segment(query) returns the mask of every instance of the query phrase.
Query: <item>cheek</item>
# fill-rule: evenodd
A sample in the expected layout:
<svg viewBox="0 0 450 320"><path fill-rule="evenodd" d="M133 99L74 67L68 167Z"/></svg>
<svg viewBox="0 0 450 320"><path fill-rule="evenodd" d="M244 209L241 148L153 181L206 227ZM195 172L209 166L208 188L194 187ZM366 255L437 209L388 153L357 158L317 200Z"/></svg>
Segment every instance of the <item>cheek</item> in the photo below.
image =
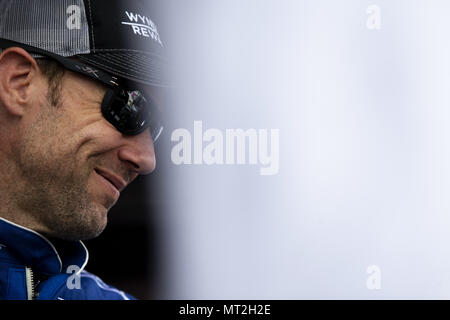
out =
<svg viewBox="0 0 450 320"><path fill-rule="evenodd" d="M77 157L78 161L88 163L93 170L99 163L112 161L115 156L115 145L114 141L108 141L111 139L104 139L101 137L89 137L78 143L78 153L73 156Z"/></svg>
<svg viewBox="0 0 450 320"><path fill-rule="evenodd" d="M121 134L108 122L104 118L100 112L93 112L89 114L80 114L71 116L62 131L60 130L62 136L64 136L63 140L70 142L70 144L74 145L78 151L86 157L92 156L94 154L105 153L117 147L117 143L121 138Z"/></svg>
<svg viewBox="0 0 450 320"><path fill-rule="evenodd" d="M106 154L112 155L117 149L122 136L119 132L103 119L85 127L75 134L76 143L77 143L79 151L83 156L84 158L99 157Z"/></svg>
<svg viewBox="0 0 450 320"><path fill-rule="evenodd" d="M67 144L76 150L77 156L85 159L90 157L94 154L98 154L112 150L120 139L121 135L103 116L101 112L101 102L105 93L101 90L93 88L87 89L83 87L78 91L76 87L71 90L63 90L61 97L60 117L58 117L58 126L59 142Z"/></svg>
<svg viewBox="0 0 450 320"><path fill-rule="evenodd" d="M43 118L36 124L30 127L23 142L21 150L18 150L22 163L26 163L35 169L40 168L40 170L36 170L54 177L61 176L82 175L79 169L86 165L86 159L83 159L83 154L79 153L80 149L81 137L70 130L71 128L58 118L49 117Z"/></svg>
<svg viewBox="0 0 450 320"><path fill-rule="evenodd" d="M108 122L103 117L99 110L100 106L91 106L71 104L66 103L61 107L50 107L41 113L37 120L32 123L28 128L25 134L26 140L27 157L32 156L34 162L40 162L49 167L53 167L55 171L60 171L68 173L67 170L76 170L79 175L81 169L86 174L93 169L99 158L111 157L117 148L118 143L121 139L121 134Z"/></svg>
<svg viewBox="0 0 450 320"><path fill-rule="evenodd" d="M82 119L78 120L73 117L67 122L61 122L58 130L55 131L58 136L52 138L55 148L59 149L59 154L65 154L72 159L81 162L85 161L105 153L111 152L116 146L118 141L120 140L120 134L105 121L102 116L95 116L87 116Z"/></svg>

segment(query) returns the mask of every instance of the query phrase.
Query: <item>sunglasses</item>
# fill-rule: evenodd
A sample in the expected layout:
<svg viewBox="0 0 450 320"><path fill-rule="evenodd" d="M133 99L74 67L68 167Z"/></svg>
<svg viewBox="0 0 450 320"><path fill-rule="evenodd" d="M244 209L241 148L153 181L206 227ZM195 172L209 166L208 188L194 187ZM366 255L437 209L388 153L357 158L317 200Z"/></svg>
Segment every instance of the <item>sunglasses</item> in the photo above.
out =
<svg viewBox="0 0 450 320"><path fill-rule="evenodd" d="M154 144L162 133L163 127L160 118L160 112L157 106L149 96L144 95L143 90L136 89L132 89L130 84L124 80L82 62L55 54L35 47L9 40L4 39L0 39L0 48L19 47L29 52L37 54L56 61L69 70L86 76L108 86L102 102L101 109L104 118L110 123L119 131L125 135L137 135L149 128Z"/></svg>

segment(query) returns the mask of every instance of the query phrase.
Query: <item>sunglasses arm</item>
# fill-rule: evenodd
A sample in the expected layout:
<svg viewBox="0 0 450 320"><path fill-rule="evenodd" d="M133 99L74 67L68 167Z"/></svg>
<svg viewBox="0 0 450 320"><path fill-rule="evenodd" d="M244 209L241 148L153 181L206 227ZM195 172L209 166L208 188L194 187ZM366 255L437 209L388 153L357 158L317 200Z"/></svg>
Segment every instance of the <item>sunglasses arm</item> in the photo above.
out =
<svg viewBox="0 0 450 320"><path fill-rule="evenodd" d="M0 48L6 49L12 47L18 47L23 49L29 52L44 56L53 59L59 63L67 69L77 73L81 73L95 80L99 81L108 86L117 87L119 86L117 78L106 73L98 69L92 67L79 61L67 58L42 49L24 44L9 40L4 39L0 39Z"/></svg>

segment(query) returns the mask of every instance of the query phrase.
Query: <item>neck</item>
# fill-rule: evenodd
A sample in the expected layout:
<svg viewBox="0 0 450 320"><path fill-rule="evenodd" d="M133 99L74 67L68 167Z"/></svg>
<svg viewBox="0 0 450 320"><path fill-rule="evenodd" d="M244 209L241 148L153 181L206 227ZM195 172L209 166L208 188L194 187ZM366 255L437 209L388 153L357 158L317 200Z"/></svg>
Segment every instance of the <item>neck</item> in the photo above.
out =
<svg viewBox="0 0 450 320"><path fill-rule="evenodd" d="M39 221L38 217L30 210L22 205L21 206L21 201L26 193L27 192L26 183L21 179L20 172L13 161L0 152L0 203L2 204L0 207L0 217L4 218L14 223L41 233L47 233L46 228Z"/></svg>

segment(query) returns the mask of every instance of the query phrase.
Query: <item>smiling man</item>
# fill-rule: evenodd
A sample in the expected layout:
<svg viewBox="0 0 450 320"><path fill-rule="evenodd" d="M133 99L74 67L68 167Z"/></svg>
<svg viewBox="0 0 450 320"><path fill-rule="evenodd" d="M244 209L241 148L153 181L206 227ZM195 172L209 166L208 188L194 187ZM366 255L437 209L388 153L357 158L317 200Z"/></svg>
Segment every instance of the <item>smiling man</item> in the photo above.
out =
<svg viewBox="0 0 450 320"><path fill-rule="evenodd" d="M0 203L0 299L133 299L130 295L105 284L97 277L84 270L88 259L88 253L81 240L97 237L106 227L108 210L117 202L121 191L139 175L151 173L156 167L154 145L162 130L154 97L155 88L163 85L163 45L145 1L77 0L0 0Z"/></svg>

